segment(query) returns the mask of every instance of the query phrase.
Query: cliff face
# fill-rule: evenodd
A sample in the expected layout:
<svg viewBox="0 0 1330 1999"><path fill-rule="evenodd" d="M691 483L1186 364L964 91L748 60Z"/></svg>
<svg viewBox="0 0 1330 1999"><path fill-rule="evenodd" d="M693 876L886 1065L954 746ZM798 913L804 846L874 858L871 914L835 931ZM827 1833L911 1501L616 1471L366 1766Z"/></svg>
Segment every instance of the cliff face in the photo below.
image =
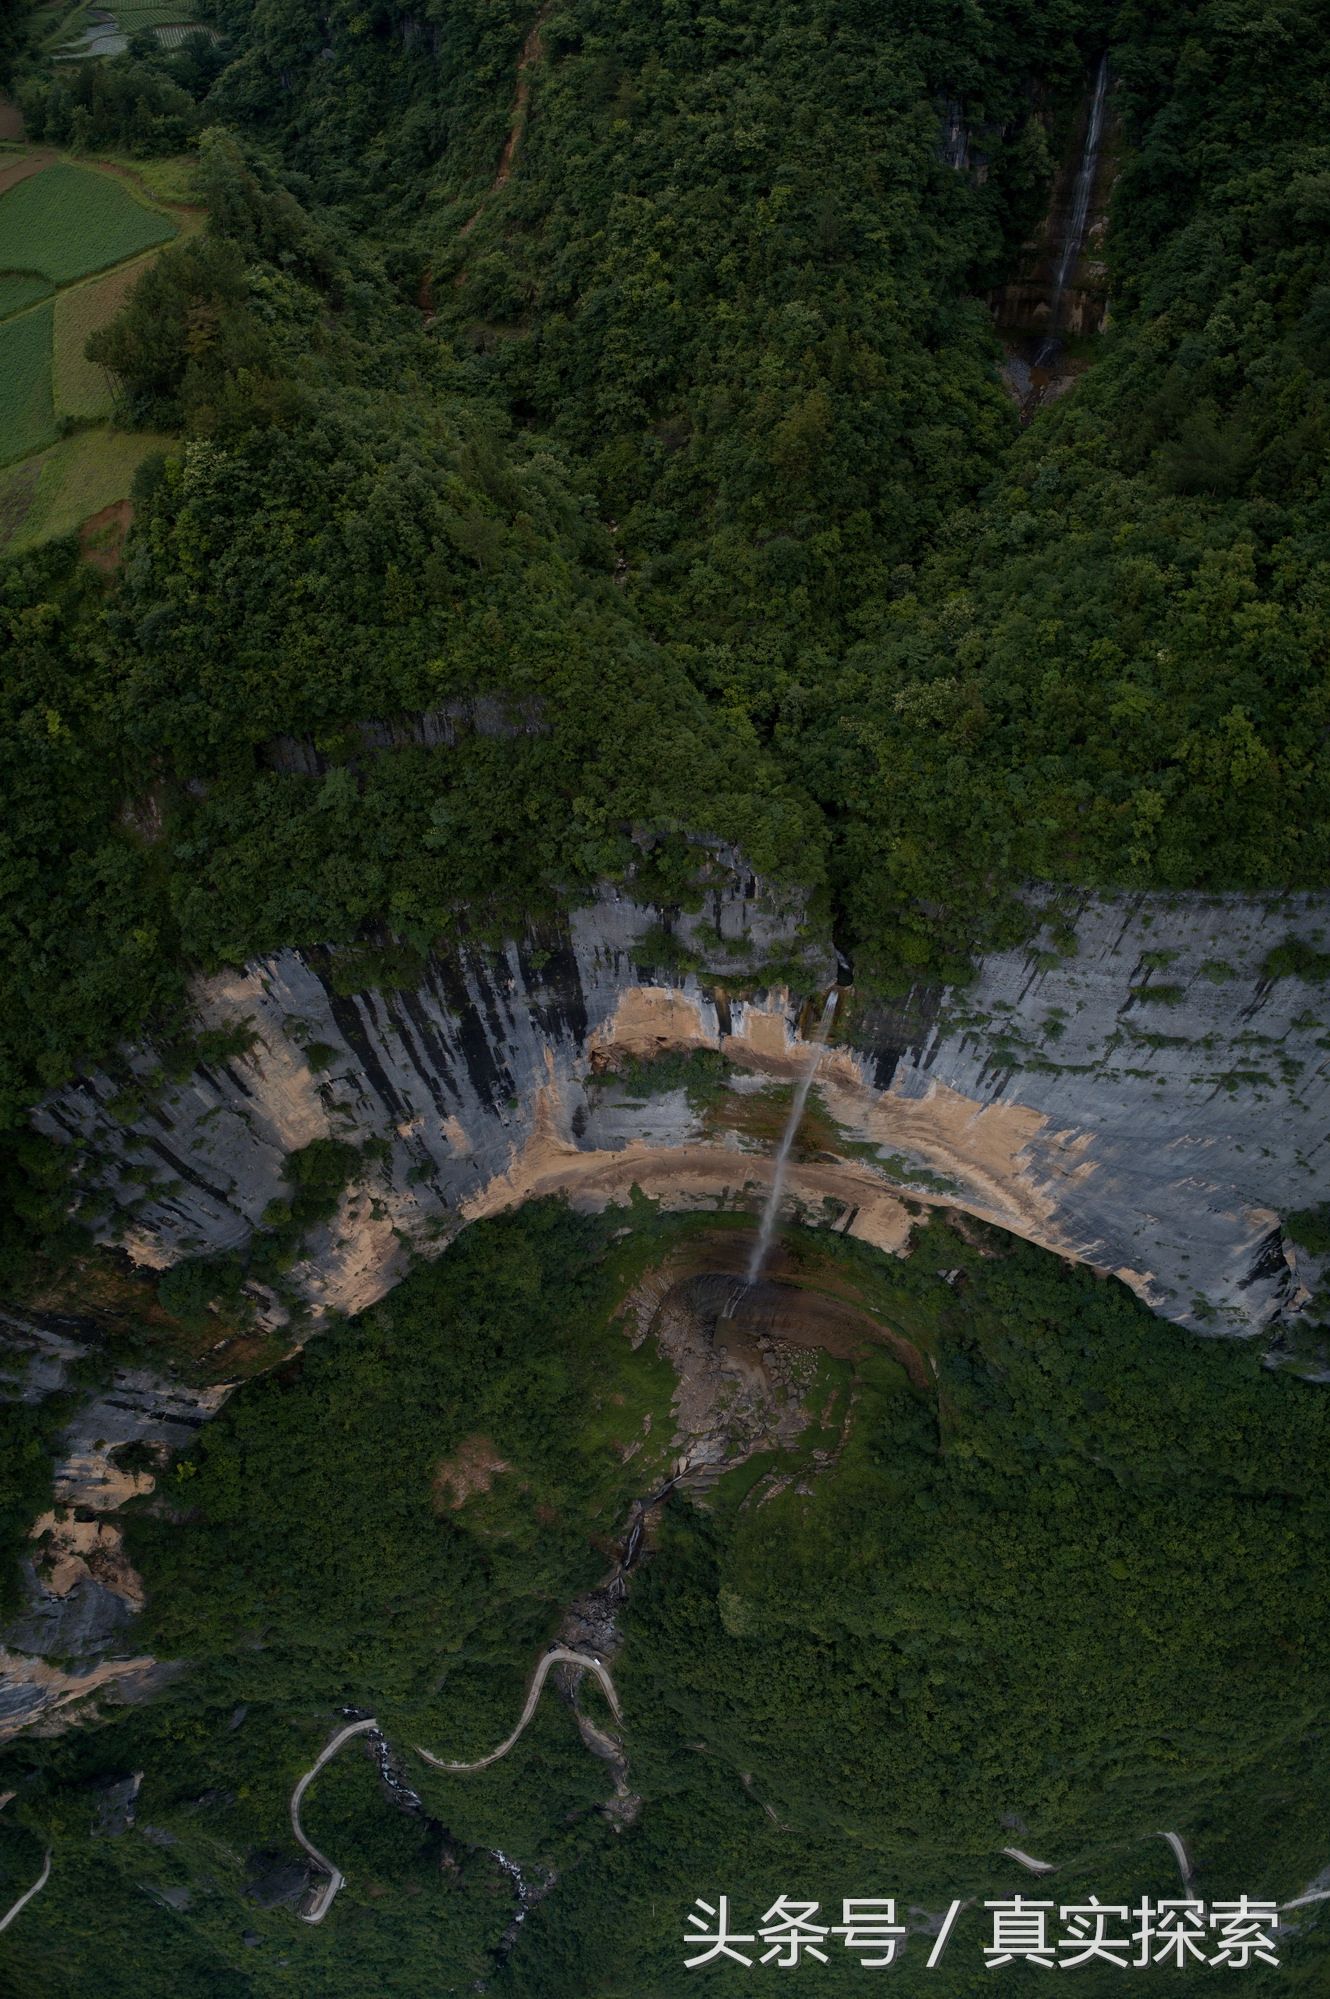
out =
<svg viewBox="0 0 1330 1999"><path fill-rule="evenodd" d="M95 1074L42 1107L37 1123L80 1149L85 1196L106 1203L104 1234L153 1267L241 1246L283 1191L286 1155L319 1137L374 1143L332 1221L311 1231L289 1281L313 1312L361 1310L400 1277L411 1249L435 1250L471 1218L555 1190L592 1205L626 1197L634 1182L671 1205L758 1202L769 1172L769 1132L742 1111L765 1079L788 1079L810 1058L787 987L762 988L751 966L800 958L799 998L832 982L833 954L801 937L802 912L732 870L699 915L675 920L671 945L659 910L612 895L571 915L559 931L433 961L411 989L339 995L331 956L285 952L197 989L201 1026L252 1025L251 1052L166 1089L128 1126L108 1109L123 1087ZM1325 902L1139 898L1078 898L1046 913L1062 940L989 957L972 988L914 994L906 1008L844 1006L845 1038L824 1056L818 1087L834 1136L792 1173L791 1200L890 1249L909 1234L900 1196L955 1205L1125 1280L1162 1314L1204 1330L1248 1335L1297 1310L1310 1276L1281 1237L1280 1215L1315 1203L1325 1183L1329 1061L1323 987L1262 969L1290 936L1315 948L1330 925ZM732 1116L694 1108L682 1087L643 1099L595 1079L608 1061L690 1047L718 1048L731 1062ZM661 961L681 949L705 970L668 970ZM154 1056L139 1050L132 1066L146 1078ZM268 1323L281 1324L283 1307L266 1298Z"/></svg>
<svg viewBox="0 0 1330 1999"><path fill-rule="evenodd" d="M1298 1310L1317 1275L1314 1262L1281 1236L1280 1217L1325 1200L1330 1181L1330 1011L1326 987L1266 964L1290 938L1324 951L1330 924L1325 898L1069 897L1048 906L1046 928L1031 946L984 959L973 987L940 995L911 1021L878 1016L871 1027L889 1095L926 1107L941 1084L968 1102L1028 1107L1040 1121L1022 1156L1022 1168L1049 1207L1037 1240L1123 1278L1158 1312L1203 1331L1246 1334Z"/></svg>
<svg viewBox="0 0 1330 1999"><path fill-rule="evenodd" d="M32 1556L25 1564L25 1608L0 1634L0 1742L28 1727L42 1733L64 1726L64 1711L94 1695L121 1701L145 1697L176 1669L136 1652L132 1621L144 1601L141 1581L126 1556L115 1511L127 1498L153 1490L153 1472L123 1470L113 1454L133 1443L157 1461L186 1446L226 1397L225 1385L197 1390L164 1381L145 1369L121 1369L81 1404L62 1436L51 1507L32 1527ZM0 1372L7 1397L36 1402L68 1385L71 1365L84 1359L90 1349L78 1324L0 1314Z"/></svg>

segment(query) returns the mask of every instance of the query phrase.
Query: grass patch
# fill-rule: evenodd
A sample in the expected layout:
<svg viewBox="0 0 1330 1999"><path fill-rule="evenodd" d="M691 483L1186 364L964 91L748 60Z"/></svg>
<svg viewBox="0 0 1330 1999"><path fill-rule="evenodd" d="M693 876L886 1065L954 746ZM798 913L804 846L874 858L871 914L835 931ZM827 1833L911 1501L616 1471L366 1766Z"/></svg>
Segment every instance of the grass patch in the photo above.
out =
<svg viewBox="0 0 1330 1999"><path fill-rule="evenodd" d="M170 239L177 231L170 218L139 203L122 182L105 174L61 162L11 188L0 201L0 265L15 269L39 271L57 285L94 273Z"/></svg>
<svg viewBox="0 0 1330 1999"><path fill-rule="evenodd" d="M727 1093L731 1064L716 1050L697 1048L683 1051L669 1051L644 1059L633 1056L605 1070L593 1072L586 1080L595 1087L618 1085L629 1100L642 1101L683 1087L694 1110L700 1111L721 1101Z"/></svg>
<svg viewBox="0 0 1330 1999"><path fill-rule="evenodd" d="M125 434L104 425L61 441L36 459L0 475L0 522L11 515L9 549L14 550L75 531L91 515L128 496L136 469L146 456L172 448L177 440L159 433ZM34 469L37 473L35 490L29 493Z"/></svg>
<svg viewBox="0 0 1330 1999"><path fill-rule="evenodd" d="M51 381L52 306L46 303L0 325L0 463L9 463L51 442L56 434Z"/></svg>
<svg viewBox="0 0 1330 1999"><path fill-rule="evenodd" d="M138 159L126 153L98 152L97 162L125 168L155 201L167 203L198 203L199 197L195 182L197 159L191 152L162 158Z"/></svg>

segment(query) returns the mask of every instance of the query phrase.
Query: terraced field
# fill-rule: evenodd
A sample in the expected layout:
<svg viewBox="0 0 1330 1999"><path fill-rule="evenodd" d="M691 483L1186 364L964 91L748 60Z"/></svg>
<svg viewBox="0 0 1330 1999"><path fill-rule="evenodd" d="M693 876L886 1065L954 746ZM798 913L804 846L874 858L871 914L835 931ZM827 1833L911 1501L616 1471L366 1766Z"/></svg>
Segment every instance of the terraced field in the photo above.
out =
<svg viewBox="0 0 1330 1999"><path fill-rule="evenodd" d="M128 6L113 8L78 4L47 6L36 10L33 18L43 47L62 61L79 60L122 53L131 34L148 30L167 48L178 47L189 33L202 33L215 41L217 32L193 19L189 0L132 0Z"/></svg>
<svg viewBox="0 0 1330 1999"><path fill-rule="evenodd" d="M82 521L126 498L136 465L166 440L122 434L111 427L112 385L104 370L85 359L88 336L115 315L161 246L198 220L189 213L171 213L131 170L75 164L46 149L0 151L0 468L0 545L13 548L77 528ZM157 162L173 194L185 162ZM59 437L72 424L75 434Z"/></svg>

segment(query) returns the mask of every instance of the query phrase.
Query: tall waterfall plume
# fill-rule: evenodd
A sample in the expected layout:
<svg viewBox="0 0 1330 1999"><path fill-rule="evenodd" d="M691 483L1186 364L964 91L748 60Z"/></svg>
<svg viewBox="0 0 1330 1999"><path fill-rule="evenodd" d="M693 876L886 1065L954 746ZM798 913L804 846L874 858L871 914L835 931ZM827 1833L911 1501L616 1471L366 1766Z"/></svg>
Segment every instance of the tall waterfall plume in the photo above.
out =
<svg viewBox="0 0 1330 1999"><path fill-rule="evenodd" d="M760 1276L774 1238L790 1155L839 999L839 989L833 989L824 1005L814 1037L817 1046L796 1085L790 1111L776 1156L771 1184L763 1212L758 1236L746 1271L745 1286L751 1286Z"/></svg>
<svg viewBox="0 0 1330 1999"><path fill-rule="evenodd" d="M1103 130L1108 83L1108 57L1105 53L1098 64L1084 146L1073 189L1072 205L1055 274L1050 307L1049 329L1036 356L1035 367L1046 367L1054 360L1061 345L1062 307L1067 286L1074 275L1084 243L1098 167Z"/></svg>

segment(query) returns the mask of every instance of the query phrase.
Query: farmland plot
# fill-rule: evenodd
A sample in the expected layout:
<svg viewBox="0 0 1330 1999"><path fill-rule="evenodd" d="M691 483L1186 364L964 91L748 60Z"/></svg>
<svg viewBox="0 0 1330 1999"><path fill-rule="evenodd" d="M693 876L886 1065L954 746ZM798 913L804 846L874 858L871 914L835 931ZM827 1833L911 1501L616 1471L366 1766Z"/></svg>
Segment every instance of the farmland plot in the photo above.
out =
<svg viewBox="0 0 1330 1999"><path fill-rule="evenodd" d="M141 205L120 182L105 174L60 162L13 186L0 198L0 271L37 272L59 286L107 268L175 236L175 225L167 216Z"/></svg>
<svg viewBox="0 0 1330 1999"><path fill-rule="evenodd" d="M50 295L53 289L50 282L36 272L0 270L0 319L4 319Z"/></svg>
<svg viewBox="0 0 1330 1999"><path fill-rule="evenodd" d="M54 402L60 412L79 419L94 420L110 415L112 396L107 370L86 358L84 351L89 335L117 315L152 258L144 258L122 267L97 280L61 291L55 303L53 373Z"/></svg>
<svg viewBox="0 0 1330 1999"><path fill-rule="evenodd" d="M8 463L50 443L56 434L51 381L52 306L48 301L0 324L0 462Z"/></svg>

